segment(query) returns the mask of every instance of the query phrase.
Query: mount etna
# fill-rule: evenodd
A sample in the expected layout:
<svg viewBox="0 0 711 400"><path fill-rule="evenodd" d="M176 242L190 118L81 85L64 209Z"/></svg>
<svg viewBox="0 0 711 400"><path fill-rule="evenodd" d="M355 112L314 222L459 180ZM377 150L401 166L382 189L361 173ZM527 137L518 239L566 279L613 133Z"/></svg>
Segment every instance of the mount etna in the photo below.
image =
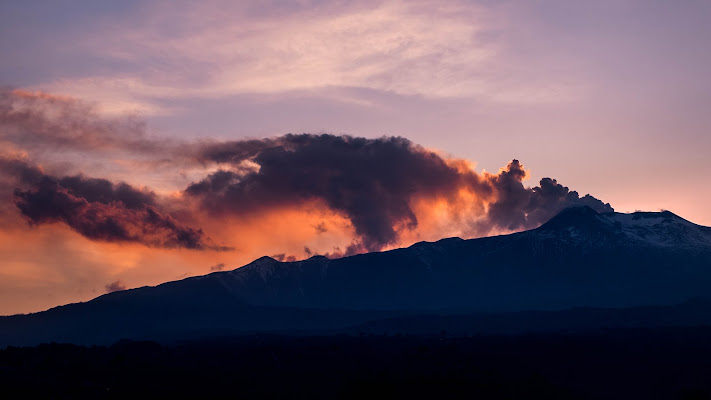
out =
<svg viewBox="0 0 711 400"><path fill-rule="evenodd" d="M568 208L537 229L512 234L469 240L453 238L417 243L407 248L334 259L318 256L301 261L283 263L266 256L233 271L216 272L150 287L113 292L84 303L69 304L38 313L0 317L0 345L33 345L45 342L63 342L79 344L110 344L122 339L170 341L219 336L270 332L283 334L388 333L457 332L464 334L545 332L567 330L591 330L613 327L689 326L711 324L711 303L703 298L711 292L711 228L696 225L669 212L599 213L585 206Z"/></svg>

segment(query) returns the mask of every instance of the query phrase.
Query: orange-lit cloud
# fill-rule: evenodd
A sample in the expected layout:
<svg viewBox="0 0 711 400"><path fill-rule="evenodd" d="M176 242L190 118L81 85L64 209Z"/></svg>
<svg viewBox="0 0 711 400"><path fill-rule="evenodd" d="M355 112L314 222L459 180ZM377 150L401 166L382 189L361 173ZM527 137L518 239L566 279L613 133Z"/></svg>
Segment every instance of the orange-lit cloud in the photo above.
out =
<svg viewBox="0 0 711 400"><path fill-rule="evenodd" d="M154 285L188 276L210 273L210 266L222 261L227 269L232 269L252 261L250 255L234 254L224 252L153 248L134 243L113 243L87 239L63 224L52 224L30 227L20 218L2 220L0 227L0 252L3 260L0 264L0 315L41 310L65 303L89 300L106 292L106 285L119 281L129 288L147 285Z"/></svg>

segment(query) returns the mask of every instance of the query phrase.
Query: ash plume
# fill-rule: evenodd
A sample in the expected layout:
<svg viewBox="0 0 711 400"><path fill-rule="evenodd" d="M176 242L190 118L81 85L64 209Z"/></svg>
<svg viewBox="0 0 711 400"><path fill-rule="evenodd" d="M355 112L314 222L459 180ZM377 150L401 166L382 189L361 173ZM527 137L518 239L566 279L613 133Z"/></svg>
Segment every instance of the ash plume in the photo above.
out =
<svg viewBox="0 0 711 400"><path fill-rule="evenodd" d="M54 177L43 173L40 169L20 160L0 158L0 165L7 166L10 173L14 173L16 184L29 186L28 190L17 188L13 191L15 205L26 219L32 224L40 224L62 222L80 234L90 239L114 242L135 242L154 247L198 249L227 250L212 243L202 231L182 224L160 209L154 193L137 189L125 183L115 184L105 179L87 178L82 176Z"/></svg>
<svg viewBox="0 0 711 400"><path fill-rule="evenodd" d="M197 153L198 161L230 165L185 188L185 194L201 201L202 207L215 215L228 214L246 215L261 210L299 204L312 200L320 201L331 210L343 214L351 221L359 242L352 243L346 253L378 250L398 242L401 231L417 229L418 219L411 202L417 198L436 198L453 199L462 190L472 193L471 199L483 213L477 216L477 223L489 229L519 230L537 226L567 206L586 204L599 211L611 211L612 207L588 195L582 198L575 192L549 178L544 178L536 188L526 188L521 181L528 175L521 163L515 160L497 174L478 174L459 160L449 160L402 137L385 137L374 139L332 135L291 134L276 138L205 144Z"/></svg>
<svg viewBox="0 0 711 400"><path fill-rule="evenodd" d="M401 137L368 138L322 134L290 134L272 138L226 141L195 141L148 138L144 121L132 116L106 118L94 105L77 99L38 92L4 89L0 90L0 144L7 145L0 157L0 218L18 218L17 211L32 224L61 222L88 238L96 240L140 243L155 247L202 249L227 249L215 245L201 230L177 221L177 215L235 235L235 242L250 229L225 226L226 216L243 217L277 215L284 210L299 211L322 207L324 214L302 222L313 226L312 234L320 236L320 252L331 236L340 238L333 245L332 257L379 250L419 239L421 234L430 238L456 234L470 237L535 228L568 206L583 204L603 213L614 209L591 195L583 196L547 176L535 188L523 185L529 172L515 159L497 173L477 173L469 162L441 155ZM141 170L131 181L140 183L143 178L167 182L177 196L160 199L152 190L110 180L88 177L82 173L115 154L107 171L114 176ZM55 170L54 176L36 166L41 163ZM166 211L170 202L173 212Z"/></svg>
<svg viewBox="0 0 711 400"><path fill-rule="evenodd" d="M490 180L496 189L497 195L496 200L490 203L488 207L487 218L489 223L496 227L511 231L534 228L547 221L565 208L578 205L586 205L598 212L610 212L615 211L608 203L604 203L588 194L581 198L578 193L558 183L556 179L548 178L541 179L538 186L529 189L523 185L522 180L528 175L519 160L513 160L498 175L490 176Z"/></svg>
<svg viewBox="0 0 711 400"><path fill-rule="evenodd" d="M126 290L128 288L127 287L121 280L117 280L117 281L112 282L105 285L105 289L106 293L110 293L118 291Z"/></svg>
<svg viewBox="0 0 711 400"><path fill-rule="evenodd" d="M223 263L217 263L219 264L212 265L209 269L210 272L216 272L224 270L225 266L225 264Z"/></svg>

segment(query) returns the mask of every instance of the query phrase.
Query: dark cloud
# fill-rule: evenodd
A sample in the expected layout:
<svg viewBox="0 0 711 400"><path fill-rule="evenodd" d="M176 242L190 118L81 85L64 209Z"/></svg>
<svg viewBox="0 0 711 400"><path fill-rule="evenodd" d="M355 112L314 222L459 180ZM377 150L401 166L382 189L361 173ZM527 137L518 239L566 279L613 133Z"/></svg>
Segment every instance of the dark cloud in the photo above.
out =
<svg viewBox="0 0 711 400"><path fill-rule="evenodd" d="M138 190L123 182L115 184L105 179L89 178L81 176L72 176L59 179L58 184L65 188L75 196L82 197L89 202L97 202L105 204L109 204L117 202L129 209L136 210L149 206L156 207L156 195L151 192Z"/></svg>
<svg viewBox="0 0 711 400"><path fill-rule="evenodd" d="M115 281L105 285L105 289L107 293L108 293L125 290L127 289L127 287L122 281L118 280L116 281Z"/></svg>
<svg viewBox="0 0 711 400"><path fill-rule="evenodd" d="M281 137L224 142L206 141L195 143L156 141L146 137L143 123L130 118L112 119L100 118L92 105L70 98L12 90L0 91L0 138L25 150L39 149L43 151L69 149L91 153L120 150L144 156L173 170L186 166L217 165L219 170L185 188L187 201L196 200L203 210L213 217L219 218L227 214L244 215L286 207L320 204L350 221L356 236L344 251L333 251L344 255L376 250L399 243L401 232L415 229L419 223L413 200L430 198L467 208L469 214L456 217L470 220L476 234L483 235L495 230L519 230L537 226L568 205L586 204L599 211L612 211L611 207L589 195L581 197L553 179L545 178L534 188L525 187L522 182L528 173L516 159L498 174L477 174L465 161L449 159L400 137L364 138L332 135L290 134ZM155 193L125 184L77 175L54 178L20 158L0 157L0 187L6 197L14 194L14 203L31 223L63 222L86 237L100 240L140 242L150 246L193 248L215 248L201 230L185 226L163 210ZM457 203L461 191L472 193L466 206ZM327 224L320 222L314 225L317 234L327 233ZM6 188L17 184L25 185L22 189Z"/></svg>
<svg viewBox="0 0 711 400"><path fill-rule="evenodd" d="M307 257L318 256L324 256L331 259L340 258L347 256L364 253L368 251L365 247L361 242L354 241L346 246L346 250L342 250L340 246L333 246L331 251L323 253L313 252L308 246L304 246L304 252Z"/></svg>
<svg viewBox="0 0 711 400"><path fill-rule="evenodd" d="M24 158L19 156L6 154L0 154L0 225L8 223L12 220L16 224L17 209L14 204L14 199L13 192L19 185L38 184L45 176L41 169L31 164Z"/></svg>
<svg viewBox="0 0 711 400"><path fill-rule="evenodd" d="M346 246L345 251L341 251L340 247L334 247L332 252L328 252L323 255L329 258L337 258L359 254L369 251L361 242L353 242Z"/></svg>
<svg viewBox="0 0 711 400"><path fill-rule="evenodd" d="M310 256L324 256L328 258L333 259L364 253L370 251L365 248L362 242L353 241L345 247L345 251L339 246L333 246L332 251L323 253L314 253L308 255Z"/></svg>
<svg viewBox="0 0 711 400"><path fill-rule="evenodd" d="M234 142L208 145L199 153L202 159L239 165L247 160L259 165L258 169L244 174L227 170L219 171L188 187L185 193L202 200L204 207L214 213L229 213L245 214L257 210L316 199L324 202L329 209L345 214L351 222L365 249L376 250L398 241L397 227L415 228L417 219L409 204L409 199L417 194L445 195L460 185L481 186L480 191L490 190L477 174L462 174L436 154L399 137L385 137L377 139L356 138L345 136L301 134L259 141Z"/></svg>
<svg viewBox="0 0 711 400"><path fill-rule="evenodd" d="M211 266L210 269L211 272L221 271L225 268L225 264L223 263L218 263L218 264Z"/></svg>
<svg viewBox="0 0 711 400"><path fill-rule="evenodd" d="M578 205L587 205L599 212L609 212L614 211L609 203L605 203L589 195L580 198L578 193L558 183L554 178L542 178L538 187L525 188L521 180L527 176L519 160L513 160L505 169L491 179L498 193L496 200L489 205L488 214L488 220L492 225L509 230L527 229L536 227L547 221L565 208Z"/></svg>
<svg viewBox="0 0 711 400"><path fill-rule="evenodd" d="M319 224L314 225L314 227L317 233L321 234L322 233L326 233L328 230L324 222L317 223Z"/></svg>
<svg viewBox="0 0 711 400"><path fill-rule="evenodd" d="M155 247L226 250L213 244L200 229L196 229L183 225L159 209L154 193L136 189L125 183L114 184L107 180L78 176L55 178L44 174L38 169L20 161L4 160L3 162L14 166L18 183L30 185L28 190L14 189L14 204L31 224L62 222L89 239L117 242L136 242Z"/></svg>
<svg viewBox="0 0 711 400"><path fill-rule="evenodd" d="M270 257L273 258L278 261L283 262L293 262L297 261L297 260L296 256L292 255L287 255L284 253L278 253L280 254L275 254Z"/></svg>
<svg viewBox="0 0 711 400"><path fill-rule="evenodd" d="M24 183L39 183L45 175L40 169L21 158L0 155L0 175L7 179L11 179L13 185L17 182Z"/></svg>
<svg viewBox="0 0 711 400"><path fill-rule="evenodd" d="M521 183L527 174L521 163L515 159L498 174L479 174L401 137L385 137L374 139L329 135L292 134L277 138L203 144L196 156L200 162L230 163L234 168L220 170L189 186L185 193L200 200L204 208L215 214L230 213L244 215L260 210L314 200L323 201L328 208L347 216L355 229L359 241L350 244L343 254L376 250L398 242L400 230L416 228L418 221L410 201L416 197L435 197L452 198L462 188L476 194L471 201L480 203L475 208L488 211L485 220L478 223L491 229L500 228L512 230L535 227L565 207L577 204L587 204L600 211L611 211L611 207L588 195L582 198L553 179L543 179L539 187L527 188Z"/></svg>

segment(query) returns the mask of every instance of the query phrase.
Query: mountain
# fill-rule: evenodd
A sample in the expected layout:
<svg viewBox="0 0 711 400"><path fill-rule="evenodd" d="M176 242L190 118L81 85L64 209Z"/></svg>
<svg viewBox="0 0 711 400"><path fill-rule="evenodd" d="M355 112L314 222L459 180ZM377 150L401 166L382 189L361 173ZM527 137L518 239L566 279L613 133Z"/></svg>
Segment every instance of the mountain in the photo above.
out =
<svg viewBox="0 0 711 400"><path fill-rule="evenodd" d="M88 302L58 307L40 313L0 318L0 345L20 343L28 344L54 340L81 343L108 343L124 337L161 339L260 331L337 330L374 321L421 315L452 315L512 312L531 310L552 311L581 307L616 308L676 304L711 293L711 228L696 225L669 212L599 213L587 207L568 208L537 229L514 234L467 240L453 238L415 244L407 248L330 260L321 256L295 262L280 262L265 256L241 268L162 284L106 294Z"/></svg>
<svg viewBox="0 0 711 400"><path fill-rule="evenodd" d="M422 242L405 249L366 254L334 260L318 257L294 263L281 263L266 257L234 271L193 278L195 281L216 280L227 290L247 303L255 305L319 308L370 309L400 310L405 309L464 309L480 311L510 311L526 309L557 309L575 306L626 306L680 302L690 297L705 295L711 284L711 229L693 224L671 213L599 214L586 206L566 210L538 229L516 234L469 240L453 238L430 243Z"/></svg>

